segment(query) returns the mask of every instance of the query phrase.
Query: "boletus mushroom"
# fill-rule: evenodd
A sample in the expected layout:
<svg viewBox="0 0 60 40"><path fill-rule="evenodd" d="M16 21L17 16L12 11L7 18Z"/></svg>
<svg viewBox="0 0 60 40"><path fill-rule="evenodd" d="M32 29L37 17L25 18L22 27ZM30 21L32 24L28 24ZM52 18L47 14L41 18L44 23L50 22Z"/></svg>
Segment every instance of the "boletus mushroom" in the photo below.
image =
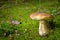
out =
<svg viewBox="0 0 60 40"><path fill-rule="evenodd" d="M49 26L50 26L48 22L46 21L50 20L53 21L53 15L47 13L43 13L37 12L32 14L31 13L30 18L35 20L39 20L39 35L43 36L47 36L45 35L49 34Z"/></svg>

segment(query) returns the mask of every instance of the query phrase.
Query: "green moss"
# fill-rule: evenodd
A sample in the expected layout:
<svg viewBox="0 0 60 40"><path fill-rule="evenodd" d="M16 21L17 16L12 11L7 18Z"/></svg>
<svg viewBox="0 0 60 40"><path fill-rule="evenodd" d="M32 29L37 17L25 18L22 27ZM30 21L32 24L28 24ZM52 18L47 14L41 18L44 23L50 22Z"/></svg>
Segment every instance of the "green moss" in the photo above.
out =
<svg viewBox="0 0 60 40"><path fill-rule="evenodd" d="M14 37L15 40L60 40L60 31L59 31L60 30L60 18L59 17L60 17L60 15L57 16L56 17L54 17L54 22L55 22L56 29L55 30L53 30L53 33L49 34L48 38L45 37L42 37L39 35L39 33L38 33L38 28L39 28L39 21L36 20L32 20L30 19L30 14L36 11L39 6L40 7L42 12L44 12L44 9L49 9L46 12L48 11L48 13L50 13L53 14L52 10L56 9L57 7L60 7L58 4L59 4L54 1L54 2L49 2L49 3L45 2L44 3L39 3L37 2L35 3L34 1L33 4L32 3L26 3L22 5L22 4L14 5L14 4L5 4L6 6L10 6L7 8L7 7L3 8L0 10L1 13L0 13L2 16L0 17L0 21L1 23L0 23L0 29L4 29L5 31L9 31L12 32L13 30L12 29L16 29L19 30L20 33L19 33L20 35L19 36L16 36ZM12 20L18 20L21 21L21 24L18 25L13 25L11 23ZM9 36L8 37L5 37L2 35L2 37L0 37L1 40L10 40L10 39L8 39L9 38ZM56 6L55 6L55 3L56 3ZM3 31L2 31L2 34L3 34ZM13 28L11 29L11 28ZM1 32L1 31L0 31ZM17 38L18 37L18 38Z"/></svg>

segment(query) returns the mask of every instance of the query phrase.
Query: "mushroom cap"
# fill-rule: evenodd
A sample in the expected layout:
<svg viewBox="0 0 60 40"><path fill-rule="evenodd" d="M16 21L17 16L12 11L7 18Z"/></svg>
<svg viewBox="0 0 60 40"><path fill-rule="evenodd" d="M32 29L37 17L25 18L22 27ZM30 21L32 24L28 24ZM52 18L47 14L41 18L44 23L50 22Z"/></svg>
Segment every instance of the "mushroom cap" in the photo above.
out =
<svg viewBox="0 0 60 40"><path fill-rule="evenodd" d="M53 19L53 15L46 13L42 13L36 12L38 13L34 13L30 15L30 17L31 19L40 20L48 19L52 20Z"/></svg>

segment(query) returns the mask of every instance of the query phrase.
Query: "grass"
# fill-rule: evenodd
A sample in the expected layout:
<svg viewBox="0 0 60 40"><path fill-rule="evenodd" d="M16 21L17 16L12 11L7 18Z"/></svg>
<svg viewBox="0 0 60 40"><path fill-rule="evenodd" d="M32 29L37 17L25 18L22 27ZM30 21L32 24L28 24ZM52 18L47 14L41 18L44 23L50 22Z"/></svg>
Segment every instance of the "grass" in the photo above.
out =
<svg viewBox="0 0 60 40"><path fill-rule="evenodd" d="M0 37L1 35L0 40L11 40L9 35L12 33L10 32L13 32L16 28L18 30L20 35L16 36L15 33L11 35L15 36L14 37L14 40L60 40L60 30L59 32L60 28L60 17L59 19L60 16L60 15L59 15L55 17L54 18L55 25L56 27L54 32L54 30L50 30L53 32L50 34L49 34L48 38L44 37L41 37L38 33L39 24L38 26L39 22L40 21L35 20L31 20L30 15L30 14L34 12L39 8L37 7L42 8L40 10L41 12L45 12L49 13L54 14L55 10L53 13L52 11L58 8L59 6L60 8L59 2L58 4L55 0L54 2L47 2L41 3L35 2L37 3L33 2L33 4L31 3L17 4L19 5L11 4L12 3L5 4L3 5L7 5L3 8L1 8L0 13L0 35L1 33ZM17 20L21 22L21 24L17 25L12 25L11 22L13 20ZM9 32L9 34L7 37L3 37L5 36L3 35L5 32ZM46 9L46 10L45 11L45 9Z"/></svg>

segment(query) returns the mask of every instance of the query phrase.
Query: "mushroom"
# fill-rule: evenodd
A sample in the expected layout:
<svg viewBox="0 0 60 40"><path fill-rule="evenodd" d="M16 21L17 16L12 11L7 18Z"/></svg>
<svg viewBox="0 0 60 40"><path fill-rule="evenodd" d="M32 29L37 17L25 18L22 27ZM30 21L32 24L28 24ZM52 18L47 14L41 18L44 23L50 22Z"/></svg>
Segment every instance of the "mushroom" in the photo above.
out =
<svg viewBox="0 0 60 40"><path fill-rule="evenodd" d="M39 20L39 35L43 36L47 36L45 35L49 34L49 26L50 26L48 22L46 21L51 20L53 20L53 15L46 13L42 13L36 12L38 13L34 13L30 15L30 18L34 20Z"/></svg>

